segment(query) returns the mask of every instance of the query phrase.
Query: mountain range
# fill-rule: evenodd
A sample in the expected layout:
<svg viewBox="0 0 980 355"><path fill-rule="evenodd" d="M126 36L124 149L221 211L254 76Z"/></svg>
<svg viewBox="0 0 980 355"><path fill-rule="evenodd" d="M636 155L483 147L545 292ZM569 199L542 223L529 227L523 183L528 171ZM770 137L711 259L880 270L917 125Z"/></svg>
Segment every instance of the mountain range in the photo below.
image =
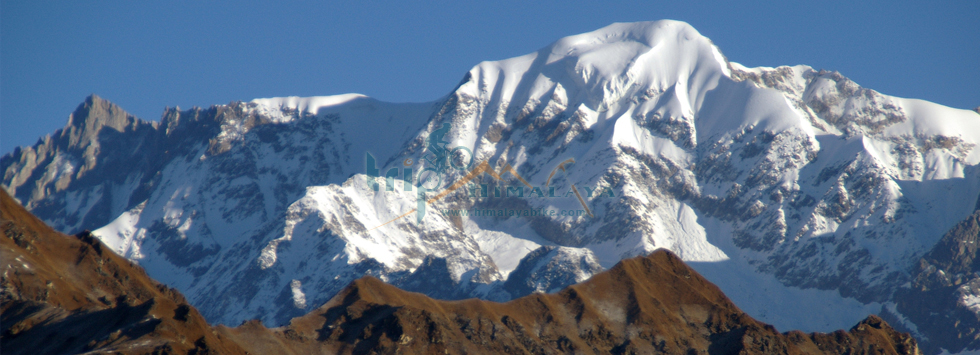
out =
<svg viewBox="0 0 980 355"><path fill-rule="evenodd" d="M667 249L716 285L750 316L783 329L824 332L849 327L871 313L918 337L926 352L979 350L980 288L970 242L978 238L974 212L980 209L980 114L923 101L893 97L860 86L839 73L802 66L749 68L728 60L712 42L681 21L617 23L589 33L564 38L532 54L476 65L447 96L428 103L389 104L356 94L303 98L269 98L187 110L167 108L159 121L144 121L93 94L74 111L65 128L0 158L3 188L33 213L59 231L74 234L88 230L110 250L142 266L150 276L182 292L208 321L235 326L253 318L277 327L317 309L364 275L437 298L506 301L541 292L555 292L613 267L623 260ZM424 176L439 178L423 191Z"/></svg>
<svg viewBox="0 0 980 355"><path fill-rule="evenodd" d="M473 299L453 302L435 300L421 294L403 291L368 275L354 281L325 304L306 315L292 319L288 326L268 329L259 321L249 321L235 328L209 326L194 306L190 306L179 292L149 278L140 267L108 250L105 244L87 233L72 237L55 232L16 203L8 194L0 192L0 253L4 257L0 339L6 353L21 354L104 353L125 354L236 354L485 353L636 353L827 354L837 353L920 354L916 341L910 335L898 333L878 317L870 316L847 332L805 334L797 331L782 334L744 314L716 288L667 250L660 250L646 257L628 259L586 281L550 295L534 294L504 304Z"/></svg>

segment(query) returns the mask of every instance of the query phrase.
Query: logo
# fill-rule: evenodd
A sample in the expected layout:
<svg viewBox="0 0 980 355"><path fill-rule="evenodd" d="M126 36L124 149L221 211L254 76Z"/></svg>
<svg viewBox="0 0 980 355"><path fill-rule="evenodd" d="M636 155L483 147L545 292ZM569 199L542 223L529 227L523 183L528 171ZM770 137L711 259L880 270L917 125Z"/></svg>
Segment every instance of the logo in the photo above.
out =
<svg viewBox="0 0 980 355"><path fill-rule="evenodd" d="M450 169L468 171L472 165L473 155L471 149L461 146L448 148L449 141L444 140L445 135L449 132L451 125L445 122L441 127L429 134L425 140L425 145L426 149L423 153L422 158L427 167L420 172L418 180L418 186L423 186L430 190L440 187L443 181L443 177Z"/></svg>
<svg viewBox="0 0 980 355"><path fill-rule="evenodd" d="M444 139L452 127L449 123L445 123L426 137L423 152L417 162L411 158L404 159L400 167L389 168L384 174L383 179L385 191L395 191L395 179L401 177L404 191L416 191L416 208L371 229L376 229L416 212L417 223L421 223L426 211L426 205L439 201L454 192L462 190L471 198L531 197L546 198L575 198L582 205L582 210L541 210L513 211L478 209L473 211L463 210L447 210L442 213L452 216L535 216L539 215L564 216L594 216L581 192L575 184L571 184L569 190L559 191L551 183L559 171L566 174L575 161L573 157L564 160L552 169L545 183L540 186L534 186L525 179L508 162L495 171L487 161L478 162L474 168L474 155L470 149L463 146L449 147L450 142ZM365 152L365 170L367 186L375 191L381 192L378 179L382 177L374 156L370 152ZM602 189L583 186L588 198L615 197L613 190L609 188ZM493 185L474 182L477 178L486 174L499 183ZM521 184L511 186L505 185L508 181L504 177L509 174ZM452 182L446 181L448 176L456 176L455 171L466 174ZM422 168L416 173L416 165ZM430 192L436 194L428 197Z"/></svg>

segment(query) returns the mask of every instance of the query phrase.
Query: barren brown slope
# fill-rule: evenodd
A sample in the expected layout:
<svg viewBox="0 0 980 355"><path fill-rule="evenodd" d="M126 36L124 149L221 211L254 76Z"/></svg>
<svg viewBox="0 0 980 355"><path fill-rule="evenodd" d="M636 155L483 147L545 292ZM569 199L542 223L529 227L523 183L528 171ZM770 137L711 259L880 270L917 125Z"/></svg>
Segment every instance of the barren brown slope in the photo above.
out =
<svg viewBox="0 0 980 355"><path fill-rule="evenodd" d="M217 336L196 309L188 305L183 296L149 278L141 268L114 254L96 239L87 235L72 237L56 232L25 210L3 190L0 194L0 266L2 270L2 289L0 293L0 342L4 354L67 354L91 351L132 354L151 353L215 353L228 354L245 353L240 347Z"/></svg>
<svg viewBox="0 0 980 355"><path fill-rule="evenodd" d="M668 251L659 251L648 256L624 260L610 270L555 294L534 294L503 304L476 300L438 301L417 293L403 291L372 277L360 278L316 311L293 320L289 326L270 330L255 322L233 329L219 326L219 331L255 353L383 353L418 354L451 353L550 354L554 353L611 354L629 353L708 354L914 354L919 350L913 337L895 331L879 318L871 316L847 332L840 331L829 334L779 333L772 327L752 319L732 304L722 292Z"/></svg>

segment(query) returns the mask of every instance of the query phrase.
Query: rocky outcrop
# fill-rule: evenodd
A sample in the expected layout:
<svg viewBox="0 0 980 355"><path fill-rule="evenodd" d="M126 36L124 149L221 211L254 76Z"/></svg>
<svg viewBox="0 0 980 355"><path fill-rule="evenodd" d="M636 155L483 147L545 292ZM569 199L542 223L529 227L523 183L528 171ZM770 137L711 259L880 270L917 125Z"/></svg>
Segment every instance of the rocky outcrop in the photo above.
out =
<svg viewBox="0 0 980 355"><path fill-rule="evenodd" d="M967 349L980 349L980 258L977 258L977 252L980 247L980 208L975 213L950 230L911 270L913 278L910 284L898 290L895 297L897 311L915 324L922 337L924 347L928 353L940 353L942 348L954 354Z"/></svg>

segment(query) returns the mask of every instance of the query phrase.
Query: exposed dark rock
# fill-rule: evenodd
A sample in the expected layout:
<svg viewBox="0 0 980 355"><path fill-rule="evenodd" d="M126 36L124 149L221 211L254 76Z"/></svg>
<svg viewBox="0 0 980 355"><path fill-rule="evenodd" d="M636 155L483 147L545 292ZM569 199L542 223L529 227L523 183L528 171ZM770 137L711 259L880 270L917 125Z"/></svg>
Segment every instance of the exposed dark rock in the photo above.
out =
<svg viewBox="0 0 980 355"><path fill-rule="evenodd" d="M898 289L895 296L897 310L917 325L919 331L925 338L922 342L927 353L939 353L941 347L953 353L968 349L980 348L980 288L980 258L977 258L977 252L980 247L980 209L947 233L912 269L913 280L908 287Z"/></svg>

